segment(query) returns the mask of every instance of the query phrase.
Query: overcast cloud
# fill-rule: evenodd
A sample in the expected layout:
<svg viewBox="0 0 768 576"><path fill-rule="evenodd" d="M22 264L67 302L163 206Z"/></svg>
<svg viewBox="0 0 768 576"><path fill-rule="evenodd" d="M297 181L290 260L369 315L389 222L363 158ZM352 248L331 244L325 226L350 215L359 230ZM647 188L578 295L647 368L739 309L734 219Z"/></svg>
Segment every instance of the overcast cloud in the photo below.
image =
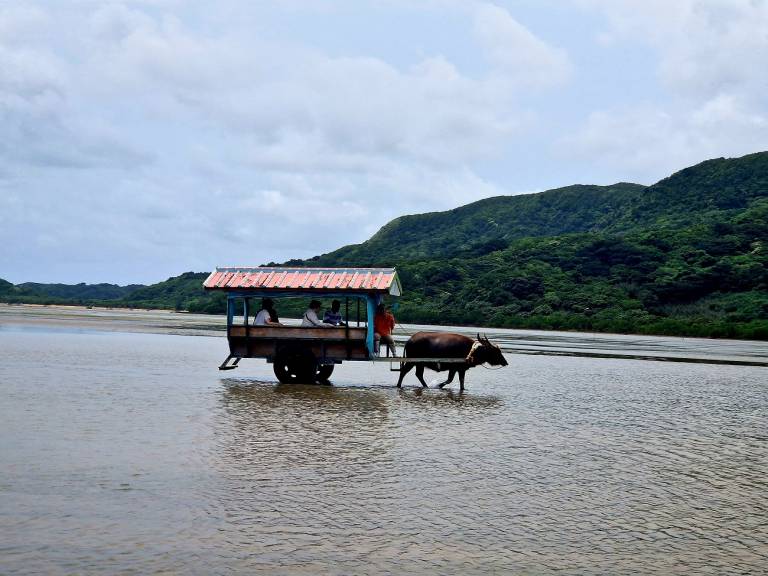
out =
<svg viewBox="0 0 768 576"><path fill-rule="evenodd" d="M152 283L187 270L206 271L217 265L262 263L315 255L366 239L388 220L401 214L448 209L488 196L521 193L575 183L653 182L678 169L711 157L732 156L768 149L768 2L757 0L524 0L493 3L464 1L180 2L0 2L0 277L11 281Z"/></svg>

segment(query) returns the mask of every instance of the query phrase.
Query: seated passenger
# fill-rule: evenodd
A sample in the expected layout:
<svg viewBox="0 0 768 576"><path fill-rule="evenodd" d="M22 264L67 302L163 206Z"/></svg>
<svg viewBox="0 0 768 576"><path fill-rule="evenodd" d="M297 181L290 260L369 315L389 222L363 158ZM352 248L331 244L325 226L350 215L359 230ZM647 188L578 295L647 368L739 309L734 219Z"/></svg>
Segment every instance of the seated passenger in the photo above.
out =
<svg viewBox="0 0 768 576"><path fill-rule="evenodd" d="M318 316L321 308L321 303L317 300L312 300L309 305L309 308L304 313L301 326L304 327L331 327L321 322Z"/></svg>
<svg viewBox="0 0 768 576"><path fill-rule="evenodd" d="M324 315L323 322L330 325L335 326L346 326L340 311L340 300L333 300L332 304L331 309L326 311Z"/></svg>
<svg viewBox="0 0 768 576"><path fill-rule="evenodd" d="M395 319L393 315L386 306L382 303L378 305L374 319L374 351L378 356L380 352L380 343L385 343L392 356L396 356L396 350L394 341L391 335L395 327Z"/></svg>
<svg viewBox="0 0 768 576"><path fill-rule="evenodd" d="M262 308L257 314L254 320L254 326L279 325L283 325L278 321L278 316L274 308L272 299L268 298L264 298L262 301Z"/></svg>

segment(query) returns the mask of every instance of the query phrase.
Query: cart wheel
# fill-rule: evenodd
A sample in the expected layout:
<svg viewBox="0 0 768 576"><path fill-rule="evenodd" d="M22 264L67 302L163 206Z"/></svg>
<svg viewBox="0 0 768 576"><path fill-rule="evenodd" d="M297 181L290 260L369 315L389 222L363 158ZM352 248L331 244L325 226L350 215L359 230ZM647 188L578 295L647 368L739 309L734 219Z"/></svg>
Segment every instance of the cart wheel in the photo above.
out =
<svg viewBox="0 0 768 576"><path fill-rule="evenodd" d="M281 383L291 384L302 383L314 383L317 366L315 358L311 351L303 347L291 347L279 351L274 360L273 367L275 375Z"/></svg>
<svg viewBox="0 0 768 576"><path fill-rule="evenodd" d="M323 384L328 383L328 380L333 372L335 366L332 364L326 364L324 365L318 365L316 372L315 378L317 382Z"/></svg>

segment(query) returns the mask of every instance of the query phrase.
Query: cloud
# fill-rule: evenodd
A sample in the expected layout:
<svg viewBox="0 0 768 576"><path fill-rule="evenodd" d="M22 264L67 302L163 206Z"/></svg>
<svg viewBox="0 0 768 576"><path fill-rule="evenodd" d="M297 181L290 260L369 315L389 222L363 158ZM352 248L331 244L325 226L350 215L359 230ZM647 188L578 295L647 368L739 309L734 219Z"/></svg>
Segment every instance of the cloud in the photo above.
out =
<svg viewBox="0 0 768 576"><path fill-rule="evenodd" d="M564 157L584 162L611 167L611 172L620 180L635 180L651 172L666 174L675 169L687 165L692 157L699 158L691 149L695 143L673 114L650 107L632 109L592 112L576 133L565 136L557 141L556 150Z"/></svg>
<svg viewBox="0 0 768 576"><path fill-rule="evenodd" d="M127 162L131 166L148 161L148 157L122 140L114 127L105 124L88 109L79 109L76 97L78 77L73 67L58 54L54 45L46 45L48 33L53 30L51 20L40 10L30 6L16 9L5 8L0 18L3 23L0 33L0 124L3 128L0 143L0 171L7 173L26 166L61 168L85 168L108 165L122 165Z"/></svg>
<svg viewBox="0 0 768 576"><path fill-rule="evenodd" d="M88 280L151 281L190 269L207 269L218 263L257 263L312 255L363 240L388 220L401 214L437 210L520 189L631 178L646 182L704 158L767 149L766 2L574 0L570 3L497 3L445 0L376 2L365 8L353 1L254 3L222 0L213 14L206 2L146 2L0 4L0 243L19 248L0 254L0 278L10 269L18 280ZM636 66L649 85L620 90L610 85L586 85L592 78L609 79L613 70L584 65L638 46L644 57L618 66ZM597 43L556 23L563 14L579 16ZM642 68L649 53L654 57L655 75Z"/></svg>
<svg viewBox="0 0 768 576"><path fill-rule="evenodd" d="M133 94L151 109L178 114L176 106L220 124L226 130L241 132L249 140L250 160L266 168L280 168L294 162L300 170L326 165L333 169L357 171L381 164L380 159L395 157L446 165L490 155L501 140L519 131L528 114L514 103L513 92L525 90L539 74L538 86L544 77L560 81L564 60L499 8L484 7L478 21L487 29L490 24L489 9L509 28L487 32L489 45L494 42L492 58L500 57L510 47L528 55L515 63L508 58L483 78L475 79L461 74L453 64L440 55L428 56L403 70L373 56L334 57L312 50L272 45L256 40L245 41L239 36L208 38L193 34L172 18L158 23L112 7L94 16L96 37L104 36L104 29L114 30L110 44L88 63L92 72L107 78L116 90ZM146 93L161 92L158 98L147 97Z"/></svg>
<svg viewBox="0 0 768 576"><path fill-rule="evenodd" d="M3 3L0 7L0 43L7 45L28 42L31 36L39 38L43 36L42 32L51 24L46 12L42 9L31 4L13 3Z"/></svg>
<svg viewBox="0 0 768 576"><path fill-rule="evenodd" d="M547 44L513 18L509 12L497 5L491 4L480 4L476 10L474 20L474 33L484 48L492 64L509 80L514 82L515 86L550 86L562 84L569 79L573 72L572 65L566 52Z"/></svg>
<svg viewBox="0 0 768 576"><path fill-rule="evenodd" d="M768 115L751 110L732 96L720 95L693 108L681 108L650 106L626 108L592 112L578 130L559 139L555 145L556 152L562 157L588 163L597 171L602 166L609 180L634 180L649 184L673 172L706 159L721 156L739 156L768 148Z"/></svg>
<svg viewBox="0 0 768 576"><path fill-rule="evenodd" d="M656 72L665 97L592 111L578 129L558 139L555 148L562 157L606 163L614 167L614 172L661 178L669 172L710 157L740 155L768 148L768 101L764 96L768 78L768 3L760 1L686 0L671 2L656 0L633 0L619 3L606 0L586 0L580 3L598 10L606 17L608 28L600 38L608 44L607 49L615 49L623 43L638 42L650 46L658 56Z"/></svg>
<svg viewBox="0 0 768 576"><path fill-rule="evenodd" d="M222 262L256 263L330 251L345 243L362 241L388 220L401 214L451 207L504 191L481 176L475 164L494 159L509 140L530 131L535 117L522 97L567 82L572 69L565 53L547 44L497 5L436 2L422 7L422 18L447 9L462 24L464 37L459 39L483 66L468 72L437 49L427 48L398 61L360 48L333 51L299 36L270 34L285 17L296 29L308 13L294 4L275 5L223 3L227 19L211 18L205 3L135 2L5 7L0 22L0 118L4 124L0 154L0 183L6 215L0 241L16 245L22 236L39 239L0 259L0 269L15 269L19 280L37 279L149 281L191 268L205 269ZM311 17L343 14L351 4L333 1L318 7ZM47 269L47 278L28 275ZM395 3L381 10L403 10Z"/></svg>
<svg viewBox="0 0 768 576"><path fill-rule="evenodd" d="M660 55L659 74L670 89L693 98L710 98L723 92L739 92L765 85L768 80L768 33L768 3L761 0L678 0L671 2L660 0L631 0L619 3L608 0L590 0L590 4L600 9L608 18L612 36L639 39L651 45Z"/></svg>

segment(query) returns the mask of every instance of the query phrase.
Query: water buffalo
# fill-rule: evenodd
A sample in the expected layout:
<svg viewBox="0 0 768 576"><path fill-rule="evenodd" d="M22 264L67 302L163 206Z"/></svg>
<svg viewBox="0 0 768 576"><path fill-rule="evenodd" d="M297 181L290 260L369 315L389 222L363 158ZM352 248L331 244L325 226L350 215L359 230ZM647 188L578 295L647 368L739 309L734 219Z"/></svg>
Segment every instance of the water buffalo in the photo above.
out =
<svg viewBox="0 0 768 576"><path fill-rule="evenodd" d="M464 378L466 369L485 363L497 366L506 366L507 364L500 349L486 338L478 335L477 341L461 334L449 333L417 332L406 342L404 356L412 358L431 358L464 359L464 363L450 363L428 362L418 363L406 362L402 363L397 387L401 387L404 377L412 368L416 366L416 375L424 388L428 387L423 378L424 368L428 368L434 371L449 370L448 379L437 386L440 388L451 383L456 373L459 374L460 389L464 391Z"/></svg>

